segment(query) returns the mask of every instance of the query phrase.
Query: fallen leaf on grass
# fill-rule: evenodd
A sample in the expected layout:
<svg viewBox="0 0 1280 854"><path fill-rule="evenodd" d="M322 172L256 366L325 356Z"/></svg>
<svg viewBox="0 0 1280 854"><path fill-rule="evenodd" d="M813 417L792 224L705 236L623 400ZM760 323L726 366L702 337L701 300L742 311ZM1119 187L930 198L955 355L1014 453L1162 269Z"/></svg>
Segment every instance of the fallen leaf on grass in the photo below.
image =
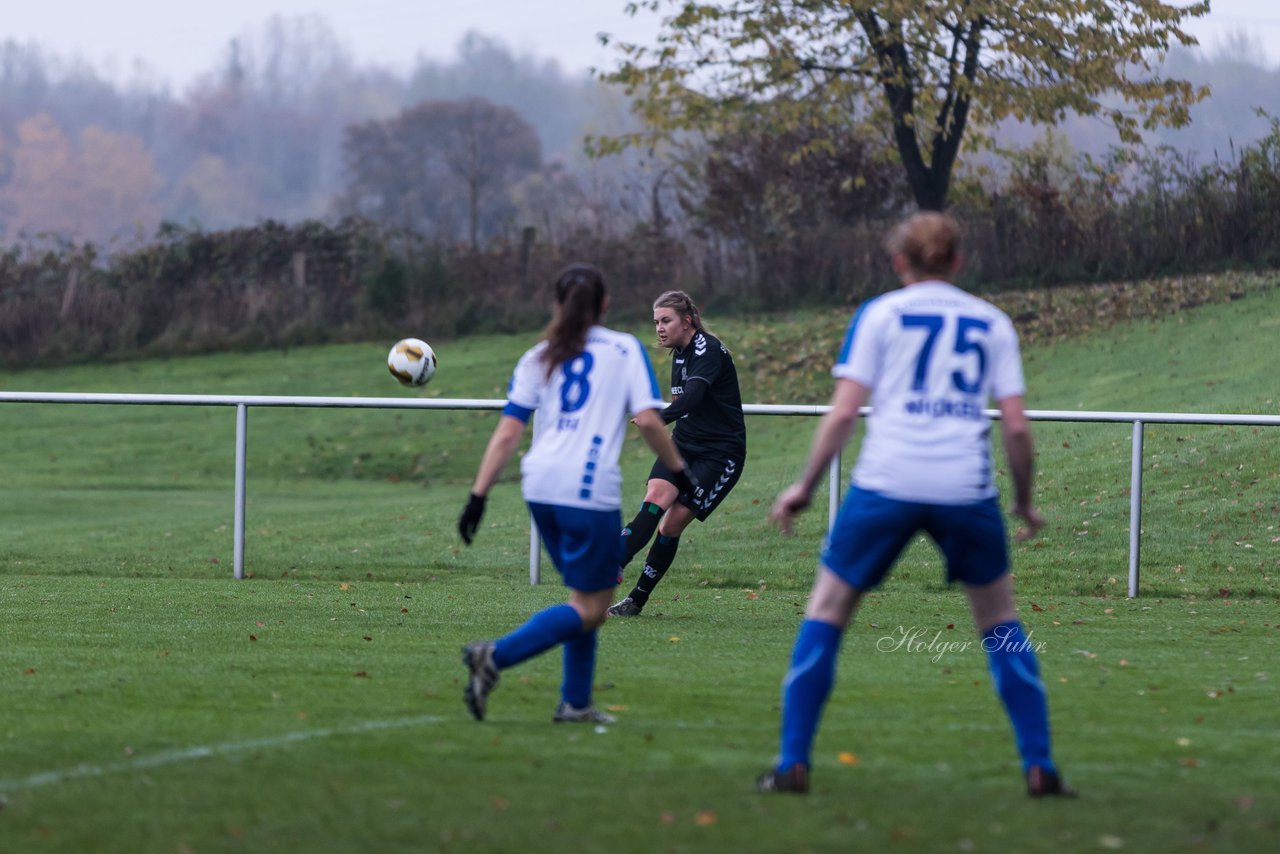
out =
<svg viewBox="0 0 1280 854"><path fill-rule="evenodd" d="M707 810L708 811L700 811L695 818L695 823L699 826L707 826L714 825L717 821L717 816L715 812Z"/></svg>
<svg viewBox="0 0 1280 854"><path fill-rule="evenodd" d="M860 761L859 757L855 754L850 752L842 752L838 754L838 761L842 764L853 766L859 765Z"/></svg>

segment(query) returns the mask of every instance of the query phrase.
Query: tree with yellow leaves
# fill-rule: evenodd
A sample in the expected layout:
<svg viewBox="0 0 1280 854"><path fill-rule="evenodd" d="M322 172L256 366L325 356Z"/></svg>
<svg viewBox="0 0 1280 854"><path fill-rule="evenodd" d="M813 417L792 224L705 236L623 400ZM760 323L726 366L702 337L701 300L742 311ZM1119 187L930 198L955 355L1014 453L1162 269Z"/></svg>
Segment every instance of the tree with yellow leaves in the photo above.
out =
<svg viewBox="0 0 1280 854"><path fill-rule="evenodd" d="M1181 7L1156 0L727 0L708 4L686 0L644 0L627 4L630 13L668 11L655 47L621 43L622 61L603 78L627 87L646 126L641 132L594 141L597 153L668 139L690 130L721 134L744 122L788 128L847 120L852 111L883 131L886 147L896 152L920 208L939 209L945 205L954 167L968 129L971 143L986 139L998 122L1009 118L1053 125L1070 112L1109 120L1125 143L1138 142L1141 129L1187 124L1190 106L1209 94L1185 81L1160 76L1158 61L1171 46L1197 43L1182 24L1209 11L1208 0Z"/></svg>

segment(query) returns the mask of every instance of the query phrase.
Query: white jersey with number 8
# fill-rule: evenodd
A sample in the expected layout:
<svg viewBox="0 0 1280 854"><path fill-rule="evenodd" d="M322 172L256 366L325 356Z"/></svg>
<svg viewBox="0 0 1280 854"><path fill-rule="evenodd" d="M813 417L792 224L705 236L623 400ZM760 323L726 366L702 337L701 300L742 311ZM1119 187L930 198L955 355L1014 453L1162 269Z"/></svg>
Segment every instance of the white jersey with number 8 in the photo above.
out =
<svg viewBox="0 0 1280 854"><path fill-rule="evenodd" d="M634 336L595 325L589 330L584 353L555 367L549 377L541 355L547 345L541 341L522 356L513 373L508 392L508 412L526 415L536 411L533 441L521 464L523 495L526 501L597 510L609 510L621 508L621 472L618 462L629 417L641 411L665 407L648 354Z"/></svg>

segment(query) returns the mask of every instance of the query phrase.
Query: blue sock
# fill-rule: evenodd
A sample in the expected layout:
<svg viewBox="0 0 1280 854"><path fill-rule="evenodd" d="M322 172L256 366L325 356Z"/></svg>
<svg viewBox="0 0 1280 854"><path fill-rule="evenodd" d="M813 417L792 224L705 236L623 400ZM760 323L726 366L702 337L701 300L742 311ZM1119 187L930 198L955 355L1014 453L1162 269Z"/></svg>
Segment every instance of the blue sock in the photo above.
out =
<svg viewBox="0 0 1280 854"><path fill-rule="evenodd" d="M795 643L790 668L782 683L782 718L780 758L777 770L785 772L796 763L809 764L812 744L824 706L834 684L836 662L843 630L831 624L806 618L799 629Z"/></svg>
<svg viewBox="0 0 1280 854"><path fill-rule="evenodd" d="M494 662L501 669L516 665L580 634L583 628L582 619L576 610L568 604L557 604L536 613L520 627L495 642Z"/></svg>
<svg viewBox="0 0 1280 854"><path fill-rule="evenodd" d="M564 643L564 675L561 690L561 699L573 707L581 709L591 704L598 635L596 630L580 634Z"/></svg>
<svg viewBox="0 0 1280 854"><path fill-rule="evenodd" d="M1056 769L1052 761L1047 700L1036 657L1019 621L1013 620L991 627L982 635L982 645L988 656L988 662L995 689L1004 705L1013 728L1024 772L1034 764L1056 774Z"/></svg>

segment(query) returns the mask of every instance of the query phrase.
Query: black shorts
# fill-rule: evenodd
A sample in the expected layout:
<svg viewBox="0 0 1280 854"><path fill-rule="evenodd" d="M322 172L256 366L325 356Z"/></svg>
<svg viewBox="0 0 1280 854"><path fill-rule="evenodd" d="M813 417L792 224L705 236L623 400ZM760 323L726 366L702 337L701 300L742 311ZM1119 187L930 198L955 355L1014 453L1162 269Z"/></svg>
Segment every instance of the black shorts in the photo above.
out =
<svg viewBox="0 0 1280 854"><path fill-rule="evenodd" d="M678 498L679 502L692 510L699 521L704 521L732 490L740 478L745 462L742 456L716 452L696 452L677 446L700 486L697 496L682 492ZM659 479L675 483L674 473L659 460L655 460L648 479Z"/></svg>

